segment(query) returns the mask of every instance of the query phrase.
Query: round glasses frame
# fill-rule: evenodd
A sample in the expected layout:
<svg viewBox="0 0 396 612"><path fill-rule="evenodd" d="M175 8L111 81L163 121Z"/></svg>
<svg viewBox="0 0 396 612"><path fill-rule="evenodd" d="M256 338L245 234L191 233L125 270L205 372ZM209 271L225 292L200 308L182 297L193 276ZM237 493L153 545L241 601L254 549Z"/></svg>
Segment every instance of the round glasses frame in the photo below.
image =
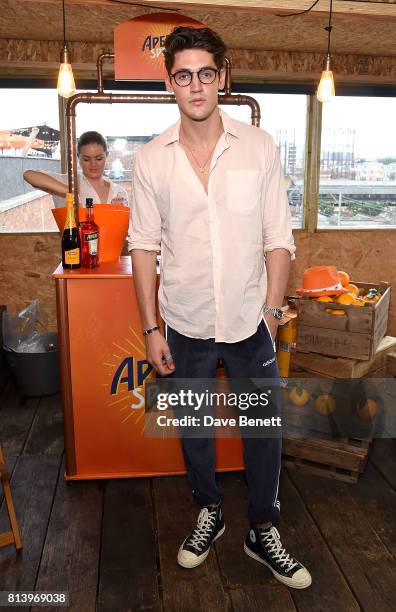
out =
<svg viewBox="0 0 396 612"><path fill-rule="evenodd" d="M184 69L176 72L169 76L174 79L176 84L181 87L185 87L191 84L194 74L197 74L199 81L203 84L212 84L215 80L217 75L220 71L211 67L207 68L202 68L198 71L192 71ZM178 80L181 75L189 75L189 79L182 83ZM210 76L204 77L204 73L210 73Z"/></svg>

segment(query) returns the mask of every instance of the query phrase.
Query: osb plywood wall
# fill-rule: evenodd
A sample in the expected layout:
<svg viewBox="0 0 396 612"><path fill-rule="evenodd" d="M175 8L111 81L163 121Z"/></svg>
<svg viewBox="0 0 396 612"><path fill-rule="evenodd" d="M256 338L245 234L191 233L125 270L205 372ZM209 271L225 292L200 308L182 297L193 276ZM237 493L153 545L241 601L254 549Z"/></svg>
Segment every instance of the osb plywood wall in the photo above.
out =
<svg viewBox="0 0 396 612"><path fill-rule="evenodd" d="M7 306L8 311L16 312L27 306L34 298L39 298L41 303L49 317L49 330L56 330L56 318L55 287L51 275L60 261L60 237L58 233L44 234L24 234L4 235L0 236L0 304Z"/></svg>
<svg viewBox="0 0 396 612"><path fill-rule="evenodd" d="M358 281L375 282L384 280L390 282L392 287L396 287L396 269L394 265L394 254L395 234L393 230L369 231L323 231L311 234L301 231L295 231L296 259L292 264L288 293L292 294L301 283L302 275L305 268L314 265L333 265L350 273L352 280ZM51 330L56 329L56 311L54 282L51 277L60 260L60 239L58 234L44 234L16 235L0 235L0 304L6 304L10 311L18 311L36 298L40 299L49 316L49 326ZM396 337L396 298L395 293L392 297L388 330L388 334Z"/></svg>
<svg viewBox="0 0 396 612"><path fill-rule="evenodd" d="M323 1L321 10L293 16L285 19L276 14L280 11L297 7L300 3L281 0L271 3L252 0L248 2L233 1L200 3L192 0L181 5L183 14L197 20L218 31L227 44L234 67L234 76L257 77L285 80L315 80L323 67L327 36L326 32L328 3ZM396 5L364 2L338 2L334 13L332 39L333 65L338 82L356 82L394 84L396 75ZM62 26L60 3L56 0L0 0L0 76L20 77L29 76L53 78L57 71L62 38ZM113 50L113 30L119 23L151 11L148 7L101 0L71 0L67 5L67 33L76 79L95 77L95 62L99 53ZM105 73L113 74L113 66L106 66Z"/></svg>

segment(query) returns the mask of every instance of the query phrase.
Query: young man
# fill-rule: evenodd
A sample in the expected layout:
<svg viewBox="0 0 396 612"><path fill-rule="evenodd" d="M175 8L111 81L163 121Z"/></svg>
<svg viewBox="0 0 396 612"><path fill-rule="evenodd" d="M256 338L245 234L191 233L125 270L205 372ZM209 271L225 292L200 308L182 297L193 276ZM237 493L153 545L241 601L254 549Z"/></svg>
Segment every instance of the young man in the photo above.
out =
<svg viewBox="0 0 396 612"><path fill-rule="evenodd" d="M142 148L136 158L133 193L131 250L135 285L146 343L147 358L161 376L174 375L178 378L209 378L214 376L218 359L222 358L230 378L278 378L274 342L291 259L295 250L283 176L275 144L266 132L228 117L218 106L218 91L225 85L224 43L213 30L178 27L166 39L164 55L167 70L166 89L175 95L180 112L180 121ZM281 456L281 438L244 438L244 457L249 493L249 531L243 548L249 556L268 566L278 580L291 587L304 588L312 584L309 572L287 553L273 524L279 517L278 487ZM197 524L181 545L178 555L178 564L188 568L196 567L208 556L211 544L223 534L225 527L215 475L214 438L182 437L182 447L194 498L201 507ZM161 272L159 294L160 313L167 326L167 340L159 331L156 318L156 254L161 251Z"/></svg>

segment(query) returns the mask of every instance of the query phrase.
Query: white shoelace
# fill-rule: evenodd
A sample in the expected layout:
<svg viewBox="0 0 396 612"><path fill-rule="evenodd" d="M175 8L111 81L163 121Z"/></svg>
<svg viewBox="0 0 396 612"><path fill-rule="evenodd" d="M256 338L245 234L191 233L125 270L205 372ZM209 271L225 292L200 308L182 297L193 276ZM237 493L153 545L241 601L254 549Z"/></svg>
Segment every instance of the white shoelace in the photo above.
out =
<svg viewBox="0 0 396 612"><path fill-rule="evenodd" d="M197 526L192 533L186 544L191 545L200 551L201 549L206 543L211 534L212 531L215 524L216 516L216 511L209 512L208 508L203 508L200 513L198 517Z"/></svg>
<svg viewBox="0 0 396 612"><path fill-rule="evenodd" d="M279 561L280 565L288 571L297 565L297 563L283 547L280 539L280 535L277 529L273 525L268 533L260 529L259 531L260 535L262 541L269 553L275 560Z"/></svg>

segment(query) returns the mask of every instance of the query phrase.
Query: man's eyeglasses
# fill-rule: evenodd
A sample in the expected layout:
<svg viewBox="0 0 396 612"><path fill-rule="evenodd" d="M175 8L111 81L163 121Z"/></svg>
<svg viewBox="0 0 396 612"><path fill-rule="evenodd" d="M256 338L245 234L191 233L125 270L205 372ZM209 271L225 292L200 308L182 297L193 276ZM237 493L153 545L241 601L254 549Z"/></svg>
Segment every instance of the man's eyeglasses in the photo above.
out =
<svg viewBox="0 0 396 612"><path fill-rule="evenodd" d="M219 70L212 68L203 68L198 71L181 70L169 75L173 78L178 86L183 87L190 85L192 81L193 74L197 74L199 81L203 84L210 84L214 82L217 74L219 73Z"/></svg>

